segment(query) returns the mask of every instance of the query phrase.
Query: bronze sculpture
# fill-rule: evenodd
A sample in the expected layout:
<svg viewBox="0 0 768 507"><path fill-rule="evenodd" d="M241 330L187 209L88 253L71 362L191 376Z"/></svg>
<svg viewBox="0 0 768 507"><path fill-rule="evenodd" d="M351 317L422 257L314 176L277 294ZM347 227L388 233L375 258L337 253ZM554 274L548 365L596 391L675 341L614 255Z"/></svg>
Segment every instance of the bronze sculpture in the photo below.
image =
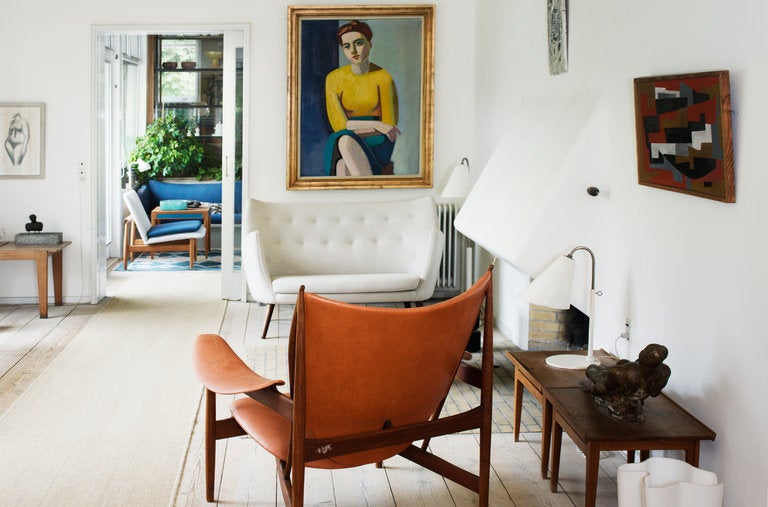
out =
<svg viewBox="0 0 768 507"><path fill-rule="evenodd" d="M620 360L613 366L591 365L585 370L587 378L581 382L581 388L593 395L595 402L613 418L624 421L641 422L645 419L643 411L644 400L649 396L658 396L670 377L671 369L663 362L668 354L668 348L658 344L649 344L640 353L636 361Z"/></svg>
<svg viewBox="0 0 768 507"><path fill-rule="evenodd" d="M30 222L24 225L27 232L41 232L43 229L43 222L37 222L37 218L35 214L29 215Z"/></svg>

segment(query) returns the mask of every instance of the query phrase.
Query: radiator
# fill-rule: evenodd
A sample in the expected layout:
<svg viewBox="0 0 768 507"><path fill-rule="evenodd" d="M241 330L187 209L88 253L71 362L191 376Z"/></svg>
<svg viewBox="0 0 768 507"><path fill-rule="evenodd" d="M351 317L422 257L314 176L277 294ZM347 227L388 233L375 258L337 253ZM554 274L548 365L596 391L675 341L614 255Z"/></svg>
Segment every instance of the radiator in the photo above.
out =
<svg viewBox="0 0 768 507"><path fill-rule="evenodd" d="M445 244L442 255L434 297L451 297L460 293L462 286L462 276L464 264L465 238L454 228L454 220L459 210L460 206L455 203L436 203L437 212L440 228L444 235Z"/></svg>

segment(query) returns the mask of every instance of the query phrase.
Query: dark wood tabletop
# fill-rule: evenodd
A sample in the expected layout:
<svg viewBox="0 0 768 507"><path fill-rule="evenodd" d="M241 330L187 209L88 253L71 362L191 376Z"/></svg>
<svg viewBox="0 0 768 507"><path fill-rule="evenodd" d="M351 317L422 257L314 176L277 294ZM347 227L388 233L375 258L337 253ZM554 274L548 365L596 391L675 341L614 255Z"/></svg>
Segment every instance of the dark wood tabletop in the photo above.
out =
<svg viewBox="0 0 768 507"><path fill-rule="evenodd" d="M564 354L585 355L585 350L555 351L507 351L507 356L515 365L523 368L529 377L533 378L542 388L578 387L581 381L586 378L584 369L568 369L558 368L545 364L546 358L555 355ZM594 350L594 355L604 365L614 365L617 359L603 350Z"/></svg>
<svg viewBox="0 0 768 507"><path fill-rule="evenodd" d="M648 440L715 440L716 433L663 393L659 396L646 398L644 404L645 422L630 422L618 420L601 411L591 394L579 388L551 388L547 390L547 397L560 417L572 427L576 437L583 442L588 443L595 441L608 442L612 441L633 442ZM618 449L628 449L625 444Z"/></svg>

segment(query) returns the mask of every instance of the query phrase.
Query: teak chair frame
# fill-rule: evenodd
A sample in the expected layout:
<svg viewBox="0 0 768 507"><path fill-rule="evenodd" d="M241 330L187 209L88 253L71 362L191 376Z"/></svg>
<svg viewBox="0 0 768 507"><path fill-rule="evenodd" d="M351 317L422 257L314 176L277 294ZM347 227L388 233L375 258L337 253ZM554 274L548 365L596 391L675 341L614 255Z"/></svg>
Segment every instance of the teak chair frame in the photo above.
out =
<svg viewBox="0 0 768 507"><path fill-rule="evenodd" d="M127 270L129 261L133 263L136 253L149 253L152 260L155 253L165 252L186 251L189 255L189 266L191 270L197 260L197 238L192 238L185 240L178 240L167 242L150 244L146 244L141 238L136 235L136 227L133 217L129 215L124 220L123 253L123 269Z"/></svg>
<svg viewBox="0 0 768 507"><path fill-rule="evenodd" d="M437 409L427 421L395 427L388 420L379 430L327 438L311 438L307 436L307 408L305 364L307 360L304 311L305 296L319 298L301 289L292 321L289 345L290 377L290 392L286 395L276 389L285 382L262 377L247 366L220 336L211 334L199 335L195 344L194 363L196 373L205 387L205 469L207 501L214 502L215 440L245 435L246 431L234 417L216 420L216 395L243 394L291 422L290 439L286 460L276 456L278 477L286 506L302 507L304 499L305 468L319 459L323 460L400 445L407 446L397 454L479 494L479 506L487 506L489 496L493 379L493 326L492 267L471 289L454 299L470 294L482 293L475 317L480 314L484 301L483 338L481 365L479 369L458 358L454 377L480 389L480 405L455 415L439 417L446 397L440 399ZM480 429L479 456L479 472L475 474L427 451L430 438L472 429ZM400 312L429 311L430 306L417 309L399 309ZM376 466L381 467L382 461L374 459ZM412 443L420 440L424 442L418 447Z"/></svg>
<svg viewBox="0 0 768 507"><path fill-rule="evenodd" d="M200 227L196 232L175 234L166 239L160 238L149 242L145 236L146 231L142 232L142 228L149 230L151 226L150 220L142 206L138 196L135 190L130 190L123 195L123 199L130 213L124 220L123 253L123 269L127 270L129 261L133 262L136 253L150 253L150 258L154 258L154 253L176 251L186 251L189 255L189 268L193 270L197 257L197 240L205 236L206 228ZM141 237L136 237L137 228ZM136 222L143 222L144 226Z"/></svg>

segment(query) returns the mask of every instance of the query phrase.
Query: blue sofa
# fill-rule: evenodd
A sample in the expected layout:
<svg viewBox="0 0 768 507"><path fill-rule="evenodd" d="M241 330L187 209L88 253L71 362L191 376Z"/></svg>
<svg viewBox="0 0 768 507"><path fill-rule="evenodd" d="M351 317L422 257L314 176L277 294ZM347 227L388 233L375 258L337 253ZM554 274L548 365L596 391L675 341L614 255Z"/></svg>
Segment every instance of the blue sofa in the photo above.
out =
<svg viewBox="0 0 768 507"><path fill-rule="evenodd" d="M145 184L141 185L136 191L147 214L151 215L151 210L158 206L161 200L195 200L207 203L218 204L222 203L222 185L221 181L211 182L187 183L178 183L154 180L150 180ZM242 210L242 181L235 181L235 201L234 220L235 224L241 224ZM211 224L221 224L221 216L220 206L212 206Z"/></svg>

